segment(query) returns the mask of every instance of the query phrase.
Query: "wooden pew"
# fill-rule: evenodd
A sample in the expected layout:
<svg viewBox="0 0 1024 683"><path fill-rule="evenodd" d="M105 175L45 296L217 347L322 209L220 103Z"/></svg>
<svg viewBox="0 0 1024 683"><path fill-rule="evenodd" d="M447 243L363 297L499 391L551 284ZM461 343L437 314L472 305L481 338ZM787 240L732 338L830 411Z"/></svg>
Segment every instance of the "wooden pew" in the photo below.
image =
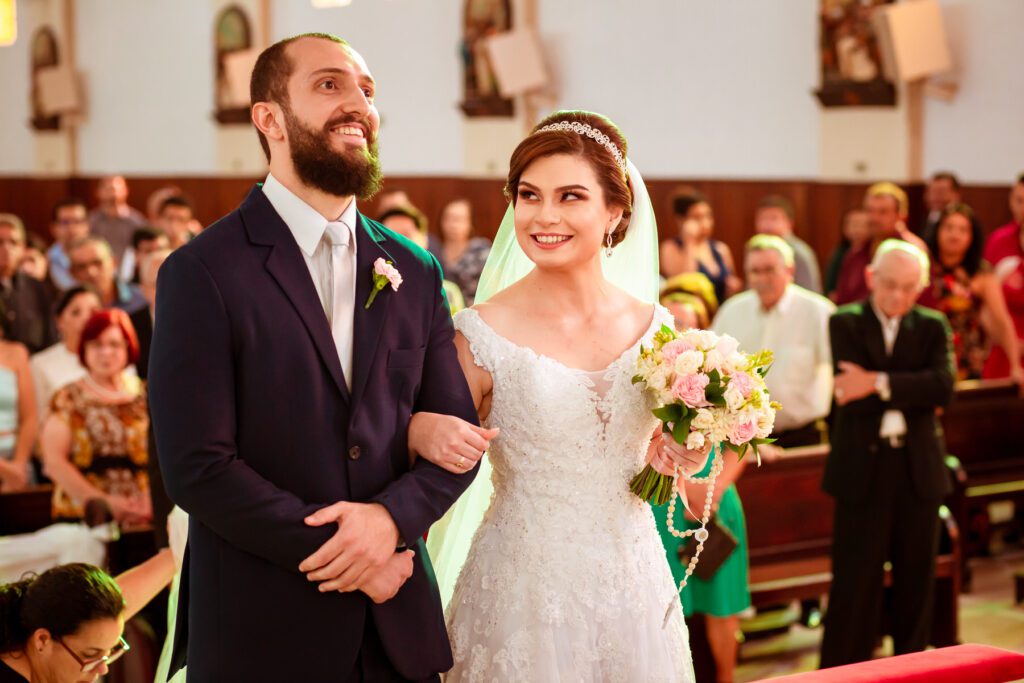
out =
<svg viewBox="0 0 1024 683"><path fill-rule="evenodd" d="M963 482L964 496L952 510L964 536L963 560L987 552L989 533L988 505L993 502L1011 501L1019 507L1024 501L1024 400L1019 397L1017 386L1008 380L961 381L957 385L954 400L942 415L947 451L958 459L966 476ZM969 584L969 575L964 564L965 584Z"/></svg>
<svg viewBox="0 0 1024 683"><path fill-rule="evenodd" d="M53 487L49 485L31 487L23 491L6 493L0 493L0 536L33 532L45 527L52 523L51 510L51 503L53 492Z"/></svg>
<svg viewBox="0 0 1024 683"><path fill-rule="evenodd" d="M829 448L823 445L786 450L781 459L758 466L748 466L736 484L745 510L750 561L750 591L754 607L762 607L821 597L828 593L832 578L830 557L834 504L832 498L821 490L822 475ZM943 520L943 538L936 564L936 606L931 644L938 646L957 644L957 600L960 590L960 558L959 531L951 514L945 514ZM892 583L888 570L885 576L886 586Z"/></svg>

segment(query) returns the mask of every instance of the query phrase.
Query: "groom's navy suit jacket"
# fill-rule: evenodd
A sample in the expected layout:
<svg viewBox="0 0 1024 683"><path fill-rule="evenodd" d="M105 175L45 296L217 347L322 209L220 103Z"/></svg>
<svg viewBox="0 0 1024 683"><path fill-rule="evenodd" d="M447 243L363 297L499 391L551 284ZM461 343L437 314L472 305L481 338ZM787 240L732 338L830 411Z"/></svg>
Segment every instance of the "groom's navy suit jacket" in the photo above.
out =
<svg viewBox="0 0 1024 683"><path fill-rule="evenodd" d="M454 330L441 287L441 271L433 257L373 221L358 217L352 389L347 387L326 317L303 256L288 228L257 185L239 207L175 253L161 266L150 368L150 400L161 468L169 496L190 515L189 544L182 581L173 672L183 662L186 633L188 679L203 682L311 682L344 680L356 663L369 611L391 663L405 678L418 679L451 668L451 654L436 584L421 537L468 486L476 472L456 476L419 458L410 468L406 430L413 411L446 413L477 423L476 411L453 346ZM377 606L362 592L322 594L297 566L336 531L335 523L318 529L303 524L305 516L336 501L377 502L388 508L404 542L417 551L414 573L392 600ZM397 292L387 286L367 310L375 259L391 260L405 280Z"/></svg>

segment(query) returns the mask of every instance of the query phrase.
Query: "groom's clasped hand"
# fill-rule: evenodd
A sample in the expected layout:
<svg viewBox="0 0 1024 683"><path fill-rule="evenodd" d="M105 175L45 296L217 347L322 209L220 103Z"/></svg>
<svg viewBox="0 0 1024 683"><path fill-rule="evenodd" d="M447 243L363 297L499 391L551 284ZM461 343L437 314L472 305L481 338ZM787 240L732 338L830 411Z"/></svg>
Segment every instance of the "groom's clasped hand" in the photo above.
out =
<svg viewBox="0 0 1024 683"><path fill-rule="evenodd" d="M318 582L320 592L338 591L343 592L362 591L378 604L391 599L412 574L415 553L411 548L395 552L401 541L397 527L386 508L382 504L340 501L319 510L305 519L306 525L315 526L337 523L338 528L334 535L315 552L300 563L299 570L306 574L308 580ZM471 471L500 430L482 428L453 416L424 412L413 415L408 432L409 452L455 473Z"/></svg>

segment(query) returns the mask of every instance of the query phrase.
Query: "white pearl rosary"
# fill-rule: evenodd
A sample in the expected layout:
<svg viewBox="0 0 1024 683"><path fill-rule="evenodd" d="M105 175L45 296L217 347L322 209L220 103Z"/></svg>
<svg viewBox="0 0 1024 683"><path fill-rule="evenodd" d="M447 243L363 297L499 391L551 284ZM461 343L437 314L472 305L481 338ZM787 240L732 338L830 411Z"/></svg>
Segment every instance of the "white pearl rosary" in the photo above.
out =
<svg viewBox="0 0 1024 683"><path fill-rule="evenodd" d="M713 461L711 470L707 477L695 477L683 474L684 478L692 483L708 483L708 488L699 528L680 531L675 528L674 521L676 502L679 497L678 488L678 479L680 475L679 465L675 466L673 474L673 494L670 500L667 512L667 524L669 532L675 537L682 539L692 536L696 539L698 544L694 554L689 562L677 592L681 592L687 583L697 564L705 543L709 535L707 527L710 517L716 480L724 467L724 461L720 452L716 452Z"/></svg>

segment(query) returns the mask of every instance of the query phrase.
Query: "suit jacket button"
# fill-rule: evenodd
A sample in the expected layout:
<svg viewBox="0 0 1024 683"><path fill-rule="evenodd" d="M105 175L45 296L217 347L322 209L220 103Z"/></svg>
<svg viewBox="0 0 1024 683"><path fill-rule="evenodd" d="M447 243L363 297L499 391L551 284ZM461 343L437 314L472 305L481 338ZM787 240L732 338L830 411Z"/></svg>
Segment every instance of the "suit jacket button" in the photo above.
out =
<svg viewBox="0 0 1024 683"><path fill-rule="evenodd" d="M361 455L361 450L359 446L352 446L348 451L348 455L351 460L358 460Z"/></svg>

